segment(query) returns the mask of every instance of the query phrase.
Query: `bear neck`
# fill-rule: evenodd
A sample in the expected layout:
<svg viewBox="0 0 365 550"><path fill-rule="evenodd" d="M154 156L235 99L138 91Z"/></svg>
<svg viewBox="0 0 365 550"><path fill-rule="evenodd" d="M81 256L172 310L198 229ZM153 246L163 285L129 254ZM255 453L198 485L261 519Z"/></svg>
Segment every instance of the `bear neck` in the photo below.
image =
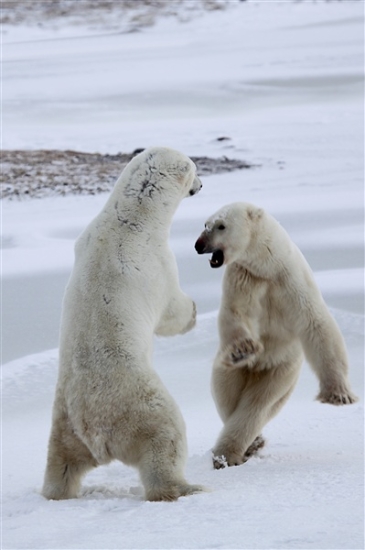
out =
<svg viewBox="0 0 365 550"><path fill-rule="evenodd" d="M293 251L287 236L285 232L278 222L269 215L266 219L262 220L257 230L252 232L249 244L242 258L237 263L243 267L255 277L268 280L277 278L286 272L288 263L292 256Z"/></svg>
<svg viewBox="0 0 365 550"><path fill-rule="evenodd" d="M168 235L173 217L181 200L181 197L175 197L170 195L166 201L161 194L158 198L150 199L144 197L141 201L136 198L127 198L122 196L121 200L117 194L112 194L104 209L107 220L112 220L112 224L114 228L120 226L131 229L135 234L142 233L150 235L157 233L161 234L161 232Z"/></svg>

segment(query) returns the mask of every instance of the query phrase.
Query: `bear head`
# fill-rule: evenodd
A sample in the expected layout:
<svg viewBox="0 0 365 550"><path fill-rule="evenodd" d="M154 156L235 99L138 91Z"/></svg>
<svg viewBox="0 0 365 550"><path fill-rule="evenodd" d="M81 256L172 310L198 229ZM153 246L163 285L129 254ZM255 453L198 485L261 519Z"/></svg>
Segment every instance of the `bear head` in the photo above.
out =
<svg viewBox="0 0 365 550"><path fill-rule="evenodd" d="M196 173L196 166L188 157L177 151L166 147L152 147L135 156L128 164L124 170L118 183L119 186L122 190L124 197L131 199L137 199L139 204L149 199L166 201L166 194L171 198L174 196L179 200L187 196L196 194L201 189L202 184Z"/></svg>
<svg viewBox="0 0 365 550"><path fill-rule="evenodd" d="M205 228L195 244L195 248L198 254L212 253L210 264L212 268L218 268L225 264L226 265L243 260L246 252L258 228L258 222L262 217L264 211L248 203L239 202L230 204L223 207L214 214L208 218L205 224Z"/></svg>

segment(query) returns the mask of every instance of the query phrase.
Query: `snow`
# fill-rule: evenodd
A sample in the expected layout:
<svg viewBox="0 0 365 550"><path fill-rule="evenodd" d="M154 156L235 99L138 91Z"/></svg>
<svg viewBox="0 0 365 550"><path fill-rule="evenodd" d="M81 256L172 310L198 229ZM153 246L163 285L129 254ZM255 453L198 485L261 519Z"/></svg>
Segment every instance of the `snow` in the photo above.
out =
<svg viewBox="0 0 365 550"><path fill-rule="evenodd" d="M155 367L182 410L187 426L189 453L186 478L209 487L211 492L180 499L175 503L145 503L137 472L117 462L87 474L80 498L61 502L46 501L40 494L44 469L57 371L58 328L63 290L73 264L73 241L106 201L107 195L2 202L2 317L3 323L2 418L2 549L214 549L359 549L364 547L363 382L364 360L363 62L363 2L243 2L216 13L208 13L185 24L168 19L135 34L85 33L72 26L42 40L26 27L7 30L3 38L3 149L70 149L113 153L153 145L168 145L189 154L241 158L258 166L252 169L205 177L200 195L184 200L175 217L170 240L177 257L182 287L198 302L198 325L189 335L155 340ZM216 320L223 270L211 270L207 258L196 255L193 246L207 217L224 204L240 199L263 206L280 221L308 259L325 298L343 332L348 348L352 388L361 400L353 406L335 407L314 402L319 383L305 363L296 390L287 405L263 431L269 442L259 456L236 468L213 471L209 452L222 426L210 394L210 369L217 345ZM217 141L218 136L229 136L230 141Z"/></svg>

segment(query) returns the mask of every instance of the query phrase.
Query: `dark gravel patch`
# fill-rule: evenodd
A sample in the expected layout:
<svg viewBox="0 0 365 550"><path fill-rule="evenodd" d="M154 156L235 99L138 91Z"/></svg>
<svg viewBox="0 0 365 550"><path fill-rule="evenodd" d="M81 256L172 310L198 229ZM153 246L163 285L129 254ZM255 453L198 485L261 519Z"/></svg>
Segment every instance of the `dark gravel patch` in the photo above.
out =
<svg viewBox="0 0 365 550"><path fill-rule="evenodd" d="M159 17L174 17L183 21L189 20L203 12L224 9L237 0L1 0L0 22L4 25L17 25L22 24L34 26L41 28L56 28L69 25L98 29L102 28L127 32L135 31L154 24Z"/></svg>
<svg viewBox="0 0 365 550"><path fill-rule="evenodd" d="M109 192L113 187L123 168L135 155L144 149L139 149L131 153L119 153L115 155L72 151L48 150L36 150L32 151L18 150L6 150L1 152L1 197L8 199L41 198L49 196L74 194L85 195L94 195L101 192ZM198 174L203 177L215 174L250 168L254 166L244 161L235 159L230 159L224 156L218 158L200 157L190 157L197 166Z"/></svg>

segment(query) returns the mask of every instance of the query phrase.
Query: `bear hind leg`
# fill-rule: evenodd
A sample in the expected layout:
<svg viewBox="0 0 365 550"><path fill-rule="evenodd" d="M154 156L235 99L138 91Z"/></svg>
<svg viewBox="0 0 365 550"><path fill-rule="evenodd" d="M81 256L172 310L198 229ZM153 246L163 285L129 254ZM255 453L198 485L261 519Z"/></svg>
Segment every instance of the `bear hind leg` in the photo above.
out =
<svg viewBox="0 0 365 550"><path fill-rule="evenodd" d="M86 472L98 465L88 448L84 444L70 429L65 429L65 423L54 423L50 437L46 469L42 493L45 498L52 500L59 500L63 499L76 498L81 484L81 479Z"/></svg>
<svg viewBox="0 0 365 550"><path fill-rule="evenodd" d="M295 386L299 374L300 360L289 368L262 371L261 373L247 373L248 379L239 402L235 410L226 421L223 429L213 452L213 465L216 469L243 464L260 449L264 446L265 441L260 432L270 419L278 413L290 396Z"/></svg>

